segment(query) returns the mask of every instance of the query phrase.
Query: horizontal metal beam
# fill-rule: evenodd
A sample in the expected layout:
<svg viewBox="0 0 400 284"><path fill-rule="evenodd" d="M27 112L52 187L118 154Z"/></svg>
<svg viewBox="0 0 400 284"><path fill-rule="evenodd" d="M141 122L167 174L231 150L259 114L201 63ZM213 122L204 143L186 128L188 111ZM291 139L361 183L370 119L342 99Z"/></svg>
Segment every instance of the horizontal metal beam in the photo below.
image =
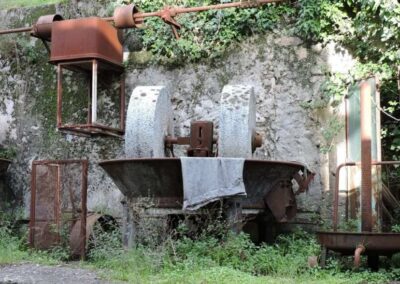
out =
<svg viewBox="0 0 400 284"><path fill-rule="evenodd" d="M144 18L153 17L159 17L163 18L167 14L173 17L179 14L187 13L200 12L211 10L217 10L231 8L251 8L272 3L284 2L284 0L242 0L244 1L205 6L191 7L166 7L161 10L153 12L141 12L133 14L132 16L136 22L141 22ZM17 28L4 30L0 30L0 35L10 34L14 33L31 32L34 30L34 26L29 26L31 27ZM109 22L114 22L114 17L103 17L102 19Z"/></svg>

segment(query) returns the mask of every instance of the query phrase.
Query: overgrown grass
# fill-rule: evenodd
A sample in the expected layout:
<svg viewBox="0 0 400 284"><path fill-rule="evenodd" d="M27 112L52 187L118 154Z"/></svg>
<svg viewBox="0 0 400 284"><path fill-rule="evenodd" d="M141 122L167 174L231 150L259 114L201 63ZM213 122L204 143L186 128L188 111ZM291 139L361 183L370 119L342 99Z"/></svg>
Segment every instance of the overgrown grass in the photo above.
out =
<svg viewBox="0 0 400 284"><path fill-rule="evenodd" d="M6 211L0 211L0 266L6 264L11 264L23 262L33 262L41 264L57 264L67 257L64 249L56 248L49 252L38 251L29 249L27 241L28 237L28 232L26 228L22 228L16 229L15 220L19 219L23 213L19 208L14 208L12 211L10 203L8 205L10 208Z"/></svg>
<svg viewBox="0 0 400 284"><path fill-rule="evenodd" d="M18 237L13 234L11 230L6 227L0 227L0 265L8 264L12 264L24 262L34 262L40 264L52 265L60 263L62 258L64 255L57 249L51 252L43 252L29 249L26 242L26 237Z"/></svg>
<svg viewBox="0 0 400 284"><path fill-rule="evenodd" d="M92 258L86 265L99 269L106 278L134 283L286 283L385 283L393 280L400 279L400 270L390 269L373 272L367 270L353 271L345 264L334 258L330 259L327 268L309 268L307 260L309 256L317 255L321 252L314 236L303 232L282 236L278 240L276 244L257 246L252 243L247 235L242 234L238 236L230 235L220 238L204 235L195 240L185 237L178 239L168 239L161 245L154 247L139 246L127 251L116 250L111 246L102 246L96 253L92 253ZM108 241L108 245L116 241Z"/></svg>
<svg viewBox="0 0 400 284"><path fill-rule="evenodd" d="M27 7L43 5L48 4L54 4L60 2L64 0L0 0L0 10L2 10L14 8Z"/></svg>
<svg viewBox="0 0 400 284"><path fill-rule="evenodd" d="M149 246L138 246L129 250L124 250L121 245L119 230L114 232L97 236L95 244L89 255L89 260L80 264L82 267L96 269L101 276L106 279L124 281L131 283L387 283L391 281L400 280L400 269L387 266L378 272L372 272L365 270L353 271L348 263L339 261L337 257L331 257L328 261L328 266L323 269L319 267L312 268L308 267L308 256L319 255L320 249L314 236L304 232L300 232L280 236L275 244L258 246L252 243L247 234L234 235L229 234L216 237L208 234L203 234L195 239L184 237L177 238L169 237L162 244ZM26 245L26 236L18 237L9 228L0 226L0 265L13 263L28 262L51 265L60 263L65 256L62 249L56 249L52 252L39 252L28 249Z"/></svg>

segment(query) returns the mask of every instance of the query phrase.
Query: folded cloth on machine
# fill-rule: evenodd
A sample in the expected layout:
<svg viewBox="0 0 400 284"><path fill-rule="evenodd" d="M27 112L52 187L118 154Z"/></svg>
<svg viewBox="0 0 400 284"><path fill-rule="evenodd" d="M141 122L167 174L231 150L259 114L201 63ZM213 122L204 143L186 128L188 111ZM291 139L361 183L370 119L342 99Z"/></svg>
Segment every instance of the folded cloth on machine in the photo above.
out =
<svg viewBox="0 0 400 284"><path fill-rule="evenodd" d="M208 204L209 203L223 198L239 196L246 196L245 186L243 180L244 158L225 158L221 157L215 158L185 157L181 157L183 184L183 191L184 195L183 204L183 210L191 211L196 210Z"/></svg>

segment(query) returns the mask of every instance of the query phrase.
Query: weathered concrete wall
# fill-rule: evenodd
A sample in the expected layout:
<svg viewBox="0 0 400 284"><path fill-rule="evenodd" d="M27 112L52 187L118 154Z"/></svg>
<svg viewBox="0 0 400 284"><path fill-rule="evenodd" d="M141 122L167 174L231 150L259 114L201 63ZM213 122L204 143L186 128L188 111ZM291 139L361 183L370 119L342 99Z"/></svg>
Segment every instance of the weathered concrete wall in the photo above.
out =
<svg viewBox="0 0 400 284"><path fill-rule="evenodd" d="M301 107L302 103L312 101L319 98L321 85L326 78L324 74L333 68L348 68L347 60L335 59L336 54L332 45L326 47L316 46L307 47L299 38L286 36L284 30L271 32L264 35L251 37L224 58L210 64L191 64L174 69L151 65L144 67L136 68L135 60L137 53L127 54L129 67L126 77L127 103L132 90L139 85L166 85L172 93L176 135L188 135L190 121L199 119L212 120L217 123L220 96L223 86L227 84L249 84L254 86L257 100L257 129L265 139L264 146L256 151L255 158L263 159L297 161L305 164L317 174L308 193L298 197L301 210L307 215L323 212L325 196L330 187L329 156L321 154L319 149L322 142L320 130L329 111L311 111ZM16 194L22 198L25 206L29 208L30 176L31 161L39 159L53 159L88 158L90 162L88 206L90 210L103 210L115 215L121 215L122 209L120 202L123 197L111 180L96 163L102 160L123 157L123 141L113 138L83 138L58 133L55 128L55 107L56 99L55 68L46 63L46 54L39 41L30 39L25 51L34 51L39 53L34 59L17 48L17 36L0 37L0 144L16 146L17 154L10 171L10 184ZM34 20L36 15L58 11L65 16L72 17L91 15L106 15L107 11L100 2L80 1L72 5L33 9L28 19L24 10L0 12L0 26L18 25Z"/></svg>

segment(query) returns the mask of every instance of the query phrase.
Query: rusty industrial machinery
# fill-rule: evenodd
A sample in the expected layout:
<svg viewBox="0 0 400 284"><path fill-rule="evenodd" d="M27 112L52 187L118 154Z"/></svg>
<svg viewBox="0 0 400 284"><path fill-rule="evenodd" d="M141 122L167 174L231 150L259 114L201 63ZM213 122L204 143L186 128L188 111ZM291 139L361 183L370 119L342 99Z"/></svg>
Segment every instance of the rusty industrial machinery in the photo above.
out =
<svg viewBox="0 0 400 284"><path fill-rule="evenodd" d="M140 230L141 218L158 219L164 225L184 216L207 216L209 209L220 201L224 209L224 215L234 231L243 230L250 233L255 240L261 241L265 240L266 232L276 223L286 223L293 220L297 212L296 195L306 191L314 175L305 165L297 162L260 160L253 157L254 152L262 145L263 139L256 131L256 101L253 87L246 85L227 85L222 89L219 114L219 119L215 122L218 126L218 136L214 131L214 121L191 121L188 136L175 136L173 131L172 108L169 90L163 86L138 86L132 92L127 113L125 140L125 159L103 161L98 163L112 179L125 197L124 241L127 246L131 246ZM230 193L218 194L220 188L228 190L233 186L223 184L228 180L237 180L245 189L245 196L236 197ZM187 193L191 184L195 185L194 191L208 197L200 196L199 201L202 205L189 210L185 204L190 203ZM240 172L237 176L231 177L229 171L221 165L228 163L242 163ZM140 213L136 213L141 204L145 204Z"/></svg>
<svg viewBox="0 0 400 284"><path fill-rule="evenodd" d="M267 4L283 2L283 0L244 0L238 2L226 3L206 6L192 7L177 7L165 6L162 10L153 12L140 12L137 6L133 4L116 8L112 17L108 17L102 18L104 21L113 22L115 27L119 29L136 28L141 26L146 18L153 17L160 17L165 23L170 25L174 32L174 35L178 38L177 30L181 29L181 25L174 18L180 14L199 12L211 10L217 10L231 8L252 8ZM52 22L64 20L60 15L47 15L39 18L37 22L32 26L28 27L2 30L0 30L0 35L14 33L29 32L34 36L47 41L51 41Z"/></svg>
<svg viewBox="0 0 400 284"><path fill-rule="evenodd" d="M100 135L123 136L125 129L125 93L123 59L123 51L119 29L136 28L141 26L147 17L158 17L171 26L173 33L179 39L178 30L182 27L174 18L180 14L205 11L214 9L239 8L248 8L281 1L275 0L251 0L206 6L185 8L179 7L164 7L161 11L151 12L140 12L137 6L133 4L116 8L112 17L104 18L96 17L66 20L59 14L41 16L34 25L30 27L4 30L0 31L0 35L14 33L29 32L32 36L41 39L50 54L50 63L57 66L57 128L62 132L73 133L79 135ZM79 107L72 110L66 110L70 104L77 105L79 102ZM76 98L87 98L87 100L80 100ZM106 106L104 101L110 101Z"/></svg>
<svg viewBox="0 0 400 284"><path fill-rule="evenodd" d="M390 256L400 251L400 233L381 233L377 225L377 215L372 213L378 211L378 201L382 198L377 192L373 192L372 181L372 170L373 166L378 167L384 165L399 165L400 161L373 161L371 155L371 87L369 81L365 81L360 84L360 106L361 114L360 118L361 142L361 161L353 162L347 162L339 165L336 170L336 180L333 203L333 231L325 231L317 232L319 242L322 244L324 250L323 257L320 259L324 262L326 250L332 250L347 255L354 255L354 266L359 268L360 264L361 255L367 255L368 259L368 265L375 270L379 267L379 255ZM361 167L361 219L360 232L348 232L339 230L339 198L340 170L345 167L354 167L356 166ZM346 202L346 218L348 218L348 208Z"/></svg>
<svg viewBox="0 0 400 284"><path fill-rule="evenodd" d="M190 128L190 136L186 137L165 136L165 145L166 149L170 151L173 157L175 156L173 150L175 145L189 145L186 151L188 157L213 157L218 155L214 150L214 144L217 144L218 138L214 134L214 127L213 122L209 121L192 121ZM255 133L252 139L252 153L258 148L262 146L263 141L262 137L259 133Z"/></svg>

